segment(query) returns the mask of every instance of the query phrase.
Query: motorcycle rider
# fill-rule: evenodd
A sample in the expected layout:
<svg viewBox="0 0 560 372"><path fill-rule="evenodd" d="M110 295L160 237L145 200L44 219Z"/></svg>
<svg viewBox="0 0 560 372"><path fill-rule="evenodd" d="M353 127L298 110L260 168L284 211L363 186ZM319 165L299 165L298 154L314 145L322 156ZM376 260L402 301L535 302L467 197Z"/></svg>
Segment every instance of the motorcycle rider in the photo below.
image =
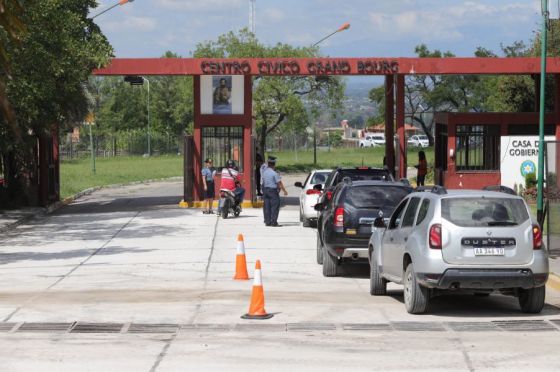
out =
<svg viewBox="0 0 560 372"><path fill-rule="evenodd" d="M220 189L226 189L232 191L235 195L236 206L240 204L243 200L245 192L245 188L241 187L239 172L235 168L235 162L231 159L226 162L226 168L222 168Z"/></svg>

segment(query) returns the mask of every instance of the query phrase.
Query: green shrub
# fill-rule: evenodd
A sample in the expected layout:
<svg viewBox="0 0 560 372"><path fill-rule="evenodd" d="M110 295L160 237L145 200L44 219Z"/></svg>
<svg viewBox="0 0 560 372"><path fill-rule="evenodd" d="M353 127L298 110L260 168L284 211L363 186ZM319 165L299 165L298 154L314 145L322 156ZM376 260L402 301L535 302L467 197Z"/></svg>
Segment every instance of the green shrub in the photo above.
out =
<svg viewBox="0 0 560 372"><path fill-rule="evenodd" d="M525 177L525 185L526 189L530 189L536 187L537 183L536 173L527 173Z"/></svg>

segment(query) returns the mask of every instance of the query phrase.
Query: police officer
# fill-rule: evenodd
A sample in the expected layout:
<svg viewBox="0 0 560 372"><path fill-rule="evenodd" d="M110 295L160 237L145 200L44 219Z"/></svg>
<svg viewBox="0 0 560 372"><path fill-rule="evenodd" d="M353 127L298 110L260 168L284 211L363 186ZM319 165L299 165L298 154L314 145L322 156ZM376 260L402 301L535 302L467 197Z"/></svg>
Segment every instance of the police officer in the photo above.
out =
<svg viewBox="0 0 560 372"><path fill-rule="evenodd" d="M281 189L286 197L288 194L281 180L281 178L275 170L276 161L276 157L269 156L267 162L267 166L264 170L262 176L264 199L264 222L266 226L280 226L277 221L280 207L280 198L279 193Z"/></svg>

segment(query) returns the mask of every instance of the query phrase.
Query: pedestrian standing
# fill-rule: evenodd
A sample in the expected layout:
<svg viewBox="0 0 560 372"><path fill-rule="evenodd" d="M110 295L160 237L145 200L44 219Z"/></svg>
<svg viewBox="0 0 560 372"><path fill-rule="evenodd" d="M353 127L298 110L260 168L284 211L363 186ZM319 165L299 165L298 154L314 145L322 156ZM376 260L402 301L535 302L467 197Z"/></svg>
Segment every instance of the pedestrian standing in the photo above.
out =
<svg viewBox="0 0 560 372"><path fill-rule="evenodd" d="M204 195L206 202L206 209L202 212L205 214L213 214L213 204L215 196L215 186L214 180L216 172L213 166L213 160L210 158L206 158L204 166L201 172L202 176L203 183Z"/></svg>
<svg viewBox="0 0 560 372"><path fill-rule="evenodd" d="M286 197L288 194L282 182L279 174L275 171L276 162L276 158L272 156L269 156L267 162L267 166L264 170L262 176L264 199L264 206L263 210L264 216L264 222L266 226L271 226L278 227L280 226L277 221L280 207L280 198L279 193L281 189Z"/></svg>
<svg viewBox="0 0 560 372"><path fill-rule="evenodd" d="M419 159L419 163L415 166L417 169L417 187L420 186L424 186L425 184L425 177L427 173L427 164L426 157L424 151L419 151L418 155Z"/></svg>
<svg viewBox="0 0 560 372"><path fill-rule="evenodd" d="M255 180L256 186L257 196L262 197L263 195L261 189L261 166L263 165L264 161L262 156L258 153L256 154L255 165Z"/></svg>

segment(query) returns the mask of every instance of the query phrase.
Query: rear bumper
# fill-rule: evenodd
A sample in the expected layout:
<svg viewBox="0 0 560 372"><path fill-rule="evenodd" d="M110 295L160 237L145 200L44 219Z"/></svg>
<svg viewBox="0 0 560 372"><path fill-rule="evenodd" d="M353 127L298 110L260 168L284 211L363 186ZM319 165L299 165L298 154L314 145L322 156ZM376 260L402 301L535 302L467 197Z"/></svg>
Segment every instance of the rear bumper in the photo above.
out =
<svg viewBox="0 0 560 372"><path fill-rule="evenodd" d="M429 288L446 289L484 289L489 290L515 288L522 288L527 289L541 286L545 284L548 278L548 273L536 274L529 269L512 269L498 270L476 269L448 269L442 274L417 274L417 279L421 285Z"/></svg>
<svg viewBox="0 0 560 372"><path fill-rule="evenodd" d="M324 243L324 245L331 255L340 258L359 258L368 259L368 248L369 238L365 237L361 238L353 237L340 233L332 233Z"/></svg>

